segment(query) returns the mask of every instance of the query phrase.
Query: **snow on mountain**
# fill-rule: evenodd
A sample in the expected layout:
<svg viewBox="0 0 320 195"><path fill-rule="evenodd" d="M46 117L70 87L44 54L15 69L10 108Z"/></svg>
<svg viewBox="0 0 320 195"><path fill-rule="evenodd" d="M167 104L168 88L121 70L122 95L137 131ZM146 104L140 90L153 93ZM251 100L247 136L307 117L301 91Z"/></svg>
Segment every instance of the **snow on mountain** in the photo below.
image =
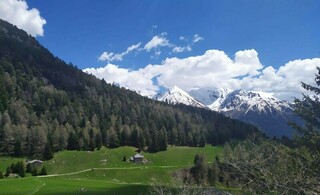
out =
<svg viewBox="0 0 320 195"><path fill-rule="evenodd" d="M268 135L268 136L273 137L273 136L280 137L284 135L289 137L293 135L293 130L287 123L290 121L300 122L300 120L294 115L292 106L289 102L279 100L270 93L268 93L257 91L234 90L218 88L214 89L206 88L194 88L187 93L181 89L175 86L164 94L155 99L174 104L180 103L197 107L206 108L222 113L232 118L244 121L245 122L250 123L258 127Z"/></svg>
<svg viewBox="0 0 320 195"><path fill-rule="evenodd" d="M257 126L262 130L269 136L273 136L280 137L284 135L288 136L292 136L293 132L292 128L286 123L289 121L299 121L293 113L293 109L291 104L285 101L278 100L277 98L273 97L271 93L259 92L260 91L228 90L219 89L215 91L217 95L218 94L211 104L207 105L210 109L220 112L230 117L250 123ZM209 95L208 98L212 98Z"/></svg>
<svg viewBox="0 0 320 195"><path fill-rule="evenodd" d="M225 99L226 97L232 90L230 89L216 88L218 89L200 88L195 88L188 92L194 98L200 102L204 104L212 110L218 111L220 106Z"/></svg>
<svg viewBox="0 0 320 195"><path fill-rule="evenodd" d="M201 88L194 88L189 93L192 97L205 105L212 110L220 112L230 117L250 123L257 126L269 136L273 136L280 137L284 135L289 137L293 135L293 130L287 123L290 121L300 122L300 120L294 115L292 105L288 102L279 100L270 93L267 93L259 91L254 91L234 90L218 88L217 89Z"/></svg>
<svg viewBox="0 0 320 195"><path fill-rule="evenodd" d="M206 108L206 106L193 98L188 93L176 86L173 87L163 94L162 95L158 95L155 99L173 104L176 104L181 103L187 105L193 106L195 107Z"/></svg>
<svg viewBox="0 0 320 195"><path fill-rule="evenodd" d="M281 112L286 109L291 108L290 104L287 102L278 100L269 93L250 91L236 90L234 91L229 93L221 103L221 104L217 104L217 106L219 105L218 110L225 112L233 110L240 111L244 113L248 113L250 110L260 112L266 112L264 113L270 112L274 110Z"/></svg>

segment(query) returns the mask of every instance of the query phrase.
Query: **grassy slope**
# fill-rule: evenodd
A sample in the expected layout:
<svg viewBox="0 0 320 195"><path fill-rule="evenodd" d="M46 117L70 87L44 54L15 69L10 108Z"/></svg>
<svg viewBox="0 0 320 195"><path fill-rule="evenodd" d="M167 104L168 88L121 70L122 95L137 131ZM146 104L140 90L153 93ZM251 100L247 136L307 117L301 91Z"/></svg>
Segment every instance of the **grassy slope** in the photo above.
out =
<svg viewBox="0 0 320 195"><path fill-rule="evenodd" d="M85 170L84 172L67 175L43 178L39 177L29 177L21 179L8 179L0 180L0 193L11 194L32 194L34 191L37 194L57 194L61 193L74 194L79 193L80 188L85 188L88 194L137 194L141 191L145 191L148 186L152 183L170 183L172 171L185 167L192 166L195 154L201 154L205 155L208 161L212 161L215 155L219 154L223 148L207 146L204 148L177 147L168 147L168 151L155 153L142 153L151 162L139 165L122 161L124 155L128 158L135 154L135 148L131 147L122 147L115 149L102 148L101 150L93 152L75 151L65 151L56 153L54 159L46 162L44 162L49 174L66 174ZM7 164L11 164L10 158L0 157L1 161L7 163L1 163L1 170L4 171ZM21 159L11 159L14 161Z"/></svg>

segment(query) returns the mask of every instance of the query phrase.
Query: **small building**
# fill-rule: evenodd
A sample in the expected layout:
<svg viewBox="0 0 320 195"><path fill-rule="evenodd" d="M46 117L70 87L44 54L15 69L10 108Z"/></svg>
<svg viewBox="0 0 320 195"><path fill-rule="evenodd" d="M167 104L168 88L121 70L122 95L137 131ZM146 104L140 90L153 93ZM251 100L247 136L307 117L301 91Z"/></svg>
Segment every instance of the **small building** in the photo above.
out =
<svg viewBox="0 0 320 195"><path fill-rule="evenodd" d="M43 161L35 159L33 160L26 161L26 164L30 166L32 169L37 167L41 167L43 163Z"/></svg>
<svg viewBox="0 0 320 195"><path fill-rule="evenodd" d="M130 157L130 161L136 163L143 163L144 157L144 156L138 153L139 154L137 154L132 157Z"/></svg>

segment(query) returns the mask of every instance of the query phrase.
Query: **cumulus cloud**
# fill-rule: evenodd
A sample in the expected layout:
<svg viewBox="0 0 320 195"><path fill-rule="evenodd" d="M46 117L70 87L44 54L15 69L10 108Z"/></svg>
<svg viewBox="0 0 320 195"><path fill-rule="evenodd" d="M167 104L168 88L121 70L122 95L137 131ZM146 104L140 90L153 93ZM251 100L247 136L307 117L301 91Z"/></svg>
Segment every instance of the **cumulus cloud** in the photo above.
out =
<svg viewBox="0 0 320 195"><path fill-rule="evenodd" d="M301 86L301 81L312 85L316 85L314 78L317 71L316 68L320 63L320 58L314 58L312 59L302 59L291 61L280 67L277 70L270 66L262 70L260 76L253 78L245 78L241 81L242 83L242 87L245 87L251 89L269 92L273 93L277 97L281 99L291 100L295 97L301 97L301 93L307 93L307 91L303 90Z"/></svg>
<svg viewBox="0 0 320 195"><path fill-rule="evenodd" d="M121 53L117 54L116 54L112 52L106 52L106 51L101 54L98 59L100 61L105 61L109 62L116 61L122 61L124 56L129 54L130 53L135 50L139 50L141 45L141 41L140 43L138 43L127 48L127 50Z"/></svg>
<svg viewBox="0 0 320 195"><path fill-rule="evenodd" d="M137 70L135 71L131 71L127 69L121 68L116 65L112 64L108 64L104 67L95 69L96 68L88 68L83 70L84 72L95 75L97 77L104 80L109 83L116 83L123 87L136 91L142 95L150 97L156 95L158 88L157 86L153 85L152 76L153 75L149 74L142 69Z"/></svg>
<svg viewBox="0 0 320 195"><path fill-rule="evenodd" d="M204 40L200 35L196 34L195 34L193 38L193 43L200 42L198 41Z"/></svg>
<svg viewBox="0 0 320 195"><path fill-rule="evenodd" d="M26 1L22 0L0 0L0 18L9 22L15 25L19 28L24 30L29 34L33 36L42 36L44 35L44 31L43 26L46 24L46 20L41 17L40 14L39 10L34 8L30 9L29 8Z"/></svg>
<svg viewBox="0 0 320 195"><path fill-rule="evenodd" d="M157 35L152 38L149 42L145 44L144 49L149 52L150 51L153 49L157 49L157 48L166 46L170 46L169 40L164 36L167 34L163 33L159 36Z"/></svg>
<svg viewBox="0 0 320 195"><path fill-rule="evenodd" d="M180 47L178 46L174 47L172 51L175 53L179 53L183 52L190 51L192 50L191 46L187 45L189 46L184 47Z"/></svg>
<svg viewBox="0 0 320 195"><path fill-rule="evenodd" d="M292 100L292 97L300 97L302 91L301 84L302 81L310 84L315 84L314 75L316 72L316 66L320 64L320 58L297 60L291 61L281 66L277 69L271 66L265 67L259 62L258 54L254 49L237 51L233 60L225 52L218 50L208 50L202 55L183 58L167 58L160 64L150 64L145 67L138 70L127 70L114 65L108 65L104 68L92 69L86 69L85 71L93 74L100 78L104 78L108 83L116 82L123 86L140 92L150 97L157 92L159 86L163 86L169 88L176 85L187 91L191 89L195 86L210 88L222 88L239 89L261 91L272 93L280 99L288 100ZM156 85L152 80L157 79Z"/></svg>

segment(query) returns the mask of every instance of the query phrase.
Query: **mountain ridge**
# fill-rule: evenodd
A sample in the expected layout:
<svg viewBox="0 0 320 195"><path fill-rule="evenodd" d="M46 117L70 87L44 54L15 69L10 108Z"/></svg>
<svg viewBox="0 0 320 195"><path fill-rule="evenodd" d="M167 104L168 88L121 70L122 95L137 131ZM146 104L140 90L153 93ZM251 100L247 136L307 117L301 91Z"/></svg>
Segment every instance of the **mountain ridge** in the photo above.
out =
<svg viewBox="0 0 320 195"><path fill-rule="evenodd" d="M209 89L211 88L203 88L195 87L188 92L180 93L191 97L196 101L201 103L210 109L224 114L229 117L241 120L257 126L265 132L268 136L275 137L287 136L291 137L293 133L293 129L286 123L289 121L298 121L297 117L294 116L292 104L283 100L279 100L269 93L258 91L245 91L240 89L236 90L217 88ZM189 102L184 101L178 102L179 98L175 98L175 103L181 103L193 106L197 106L197 104L192 104ZM184 99L181 96L180 99Z"/></svg>

